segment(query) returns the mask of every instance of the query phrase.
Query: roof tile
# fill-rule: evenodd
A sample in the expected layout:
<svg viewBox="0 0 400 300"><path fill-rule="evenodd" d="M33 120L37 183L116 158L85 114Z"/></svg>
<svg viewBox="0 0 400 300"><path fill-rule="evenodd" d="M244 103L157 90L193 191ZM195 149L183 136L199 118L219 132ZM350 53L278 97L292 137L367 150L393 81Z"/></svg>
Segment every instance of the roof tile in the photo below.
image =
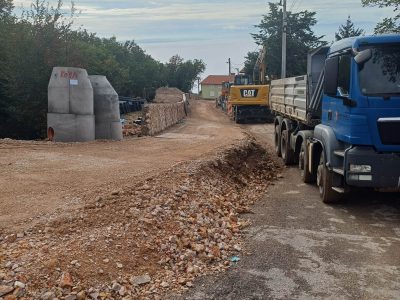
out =
<svg viewBox="0 0 400 300"><path fill-rule="evenodd" d="M235 77L234 75L210 75L200 83L203 85L220 85L224 82L233 82Z"/></svg>

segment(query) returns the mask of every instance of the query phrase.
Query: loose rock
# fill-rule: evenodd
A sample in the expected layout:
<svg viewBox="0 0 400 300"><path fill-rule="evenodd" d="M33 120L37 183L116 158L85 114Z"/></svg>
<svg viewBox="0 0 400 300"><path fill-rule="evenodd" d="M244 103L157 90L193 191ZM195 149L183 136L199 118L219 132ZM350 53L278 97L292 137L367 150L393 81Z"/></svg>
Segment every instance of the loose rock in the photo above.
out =
<svg viewBox="0 0 400 300"><path fill-rule="evenodd" d="M131 279L131 284L135 286L138 286L146 284L151 282L151 277L148 275L144 275L142 276L136 276L132 278Z"/></svg>
<svg viewBox="0 0 400 300"><path fill-rule="evenodd" d="M66 273L63 273L60 279L60 287L63 288L71 288L73 286L73 282L72 277L68 272L64 272Z"/></svg>
<svg viewBox="0 0 400 300"><path fill-rule="evenodd" d="M4 296L14 291L14 287L5 285L0 285L0 297Z"/></svg>

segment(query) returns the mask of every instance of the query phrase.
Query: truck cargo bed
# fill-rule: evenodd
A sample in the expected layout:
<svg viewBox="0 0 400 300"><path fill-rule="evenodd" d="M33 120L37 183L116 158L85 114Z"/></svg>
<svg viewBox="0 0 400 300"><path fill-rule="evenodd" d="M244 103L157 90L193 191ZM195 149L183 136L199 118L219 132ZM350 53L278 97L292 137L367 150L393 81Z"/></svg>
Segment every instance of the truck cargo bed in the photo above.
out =
<svg viewBox="0 0 400 300"><path fill-rule="evenodd" d="M307 74L299 76L271 81L270 88L270 105L271 109L275 114L279 114L287 118L298 121L310 127L313 127L320 123L321 115L321 104L324 75L323 68L329 47L324 46L314 50L308 54Z"/></svg>
<svg viewBox="0 0 400 300"><path fill-rule="evenodd" d="M294 119L305 122L307 121L307 75L301 76L277 80L271 81L270 92L270 101L271 109L275 112Z"/></svg>

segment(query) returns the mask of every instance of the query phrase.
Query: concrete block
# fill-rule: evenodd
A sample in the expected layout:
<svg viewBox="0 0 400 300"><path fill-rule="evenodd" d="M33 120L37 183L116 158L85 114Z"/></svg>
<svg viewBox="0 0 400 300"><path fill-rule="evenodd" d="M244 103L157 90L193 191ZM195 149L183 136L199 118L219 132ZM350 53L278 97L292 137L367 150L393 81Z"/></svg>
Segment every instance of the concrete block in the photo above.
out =
<svg viewBox="0 0 400 300"><path fill-rule="evenodd" d="M78 68L62 67L54 67L48 86L48 112L51 113L73 114L84 115L90 115L94 113L93 90L86 70Z"/></svg>
<svg viewBox="0 0 400 300"><path fill-rule="evenodd" d="M56 142L84 142L91 141L95 140L95 119L94 115L85 115L65 114L61 114L49 113L47 116L48 128L48 132L52 131L54 135L53 140Z"/></svg>

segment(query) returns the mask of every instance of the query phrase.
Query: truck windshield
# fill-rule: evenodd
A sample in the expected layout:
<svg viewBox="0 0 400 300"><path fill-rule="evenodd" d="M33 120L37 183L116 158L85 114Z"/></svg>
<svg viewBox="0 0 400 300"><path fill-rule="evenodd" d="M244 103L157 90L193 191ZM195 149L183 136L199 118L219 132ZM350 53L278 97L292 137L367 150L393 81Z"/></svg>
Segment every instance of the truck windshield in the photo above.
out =
<svg viewBox="0 0 400 300"><path fill-rule="evenodd" d="M373 96L386 95L400 95L400 44L390 44L388 45L381 45L372 47L372 57L362 65L360 65L360 83L362 94Z"/></svg>

